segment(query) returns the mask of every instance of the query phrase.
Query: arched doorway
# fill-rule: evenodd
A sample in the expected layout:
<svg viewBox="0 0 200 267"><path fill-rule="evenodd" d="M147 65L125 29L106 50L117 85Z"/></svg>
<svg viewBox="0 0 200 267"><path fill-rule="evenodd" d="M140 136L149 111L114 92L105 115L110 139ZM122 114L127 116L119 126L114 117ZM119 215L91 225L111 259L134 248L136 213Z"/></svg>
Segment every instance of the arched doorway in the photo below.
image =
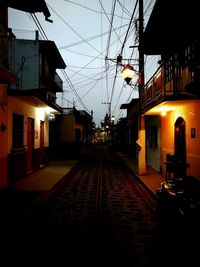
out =
<svg viewBox="0 0 200 267"><path fill-rule="evenodd" d="M177 161L179 164L177 165L176 172L176 176L181 177L186 175L186 124L183 118L180 117L176 120L174 128L175 132L174 135L175 139L174 141L175 149L174 153Z"/></svg>

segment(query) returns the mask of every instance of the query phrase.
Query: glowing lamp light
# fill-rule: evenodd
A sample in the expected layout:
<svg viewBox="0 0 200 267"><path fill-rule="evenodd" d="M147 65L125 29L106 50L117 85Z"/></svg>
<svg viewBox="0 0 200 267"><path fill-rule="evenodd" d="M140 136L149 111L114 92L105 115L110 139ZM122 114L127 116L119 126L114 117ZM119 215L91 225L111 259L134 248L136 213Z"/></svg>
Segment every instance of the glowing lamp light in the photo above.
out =
<svg viewBox="0 0 200 267"><path fill-rule="evenodd" d="M162 112L161 110L161 115L162 117L166 116L167 112L168 111L164 110Z"/></svg>
<svg viewBox="0 0 200 267"><path fill-rule="evenodd" d="M124 66L124 67L121 72L124 79L127 83L128 84L130 83L131 79L132 79L135 72L135 70L132 66L128 65Z"/></svg>
<svg viewBox="0 0 200 267"><path fill-rule="evenodd" d="M112 122L116 121L115 120L115 116L112 116L111 119Z"/></svg>

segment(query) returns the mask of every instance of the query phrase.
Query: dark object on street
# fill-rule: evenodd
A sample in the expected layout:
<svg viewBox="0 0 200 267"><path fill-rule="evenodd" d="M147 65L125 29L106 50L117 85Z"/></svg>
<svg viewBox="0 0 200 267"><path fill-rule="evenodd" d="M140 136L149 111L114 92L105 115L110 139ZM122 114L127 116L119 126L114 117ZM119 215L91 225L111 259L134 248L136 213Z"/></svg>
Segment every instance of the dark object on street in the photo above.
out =
<svg viewBox="0 0 200 267"><path fill-rule="evenodd" d="M175 219L180 219L186 222L195 222L200 220L200 182L197 178L190 176L185 176L185 177L177 179L163 181L158 189L157 188L156 195L157 204L156 209L157 213L161 219L170 219L168 220Z"/></svg>

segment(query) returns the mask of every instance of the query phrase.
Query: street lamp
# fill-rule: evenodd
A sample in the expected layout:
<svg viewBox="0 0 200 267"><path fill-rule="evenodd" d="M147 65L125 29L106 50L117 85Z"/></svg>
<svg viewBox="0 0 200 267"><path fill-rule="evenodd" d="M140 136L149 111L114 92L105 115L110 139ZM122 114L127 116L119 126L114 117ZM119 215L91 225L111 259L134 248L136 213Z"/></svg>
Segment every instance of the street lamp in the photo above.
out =
<svg viewBox="0 0 200 267"><path fill-rule="evenodd" d="M134 73L135 75L136 70L130 65L125 65L127 66L124 66L121 72L124 79L127 83L128 84L130 84L131 79L132 80Z"/></svg>
<svg viewBox="0 0 200 267"><path fill-rule="evenodd" d="M115 120L115 116L112 116L111 119L111 123L113 123L114 125Z"/></svg>

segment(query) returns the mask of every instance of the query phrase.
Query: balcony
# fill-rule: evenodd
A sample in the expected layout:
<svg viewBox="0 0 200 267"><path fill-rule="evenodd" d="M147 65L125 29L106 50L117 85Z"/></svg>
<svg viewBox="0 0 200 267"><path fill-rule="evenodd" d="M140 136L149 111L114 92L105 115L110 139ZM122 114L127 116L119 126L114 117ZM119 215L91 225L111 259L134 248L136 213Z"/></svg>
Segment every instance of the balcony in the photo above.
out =
<svg viewBox="0 0 200 267"><path fill-rule="evenodd" d="M148 81L142 89L140 93L140 112L144 113L153 107L165 101L181 100L192 99L200 97L200 95L196 94L194 88L195 83L196 85L196 80L193 76L189 66L181 67L177 68L175 63L170 70L174 70L170 72L167 68L167 62L163 62L154 74Z"/></svg>
<svg viewBox="0 0 200 267"><path fill-rule="evenodd" d="M45 75L41 77L41 82L43 86L41 87L47 87L48 91L57 92L62 92L63 90L63 82L57 73L55 73L54 76L49 76L51 75L45 76Z"/></svg>
<svg viewBox="0 0 200 267"><path fill-rule="evenodd" d="M198 76L198 77L186 85L185 88L188 93L194 95L198 97L200 97L200 91L199 93L200 83L200 76Z"/></svg>

